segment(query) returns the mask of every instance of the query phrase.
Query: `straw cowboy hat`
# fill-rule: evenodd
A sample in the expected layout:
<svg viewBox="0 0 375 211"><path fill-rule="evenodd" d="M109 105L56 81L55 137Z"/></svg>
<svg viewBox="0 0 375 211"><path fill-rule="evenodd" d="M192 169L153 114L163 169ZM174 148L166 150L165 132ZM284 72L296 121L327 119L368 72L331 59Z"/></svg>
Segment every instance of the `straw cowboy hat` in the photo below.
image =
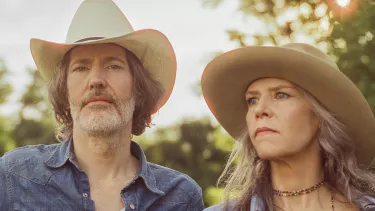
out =
<svg viewBox="0 0 375 211"><path fill-rule="evenodd" d="M66 39L66 43L56 43L45 41L38 39L31 39L30 43L32 55L37 67L43 78L47 80L51 78L55 72L57 66L65 54L75 46L104 43L112 43L123 47L131 51L138 57L153 79L161 83L164 93L159 100L157 105L153 113L165 104L171 93L174 85L176 74L176 58L172 47L169 41L161 32L151 29L147 29L135 31L125 16L112 0L84 0L76 12L71 23Z"/></svg>
<svg viewBox="0 0 375 211"><path fill-rule="evenodd" d="M375 119L370 107L366 100L354 83L341 72L334 61L326 54L314 47L307 44L297 43L292 43L277 47L246 47L230 51L217 57L207 65L202 76L201 82L203 95L209 108L218 121L227 132L234 138L238 138L246 127L246 122L245 118L247 111L247 105L245 101L245 93L249 85L257 79L270 77L282 79L292 82L300 86L309 92L314 96L347 127L352 138L356 139L357 151L357 157L364 164L369 166L375 154Z"/></svg>

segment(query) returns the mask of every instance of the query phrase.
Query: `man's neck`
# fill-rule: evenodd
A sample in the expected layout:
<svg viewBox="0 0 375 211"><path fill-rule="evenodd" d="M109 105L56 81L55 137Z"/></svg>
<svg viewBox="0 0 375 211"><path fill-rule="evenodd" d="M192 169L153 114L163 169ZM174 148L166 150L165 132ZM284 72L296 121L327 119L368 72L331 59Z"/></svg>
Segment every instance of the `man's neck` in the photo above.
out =
<svg viewBox="0 0 375 211"><path fill-rule="evenodd" d="M130 180L135 177L135 175L139 167L139 162L131 153L131 144L130 133L126 131L117 132L110 135L100 136L92 136L82 131L76 130L73 134L73 141L74 151L77 161L81 168L87 175L91 181L101 182L114 181L125 181Z"/></svg>

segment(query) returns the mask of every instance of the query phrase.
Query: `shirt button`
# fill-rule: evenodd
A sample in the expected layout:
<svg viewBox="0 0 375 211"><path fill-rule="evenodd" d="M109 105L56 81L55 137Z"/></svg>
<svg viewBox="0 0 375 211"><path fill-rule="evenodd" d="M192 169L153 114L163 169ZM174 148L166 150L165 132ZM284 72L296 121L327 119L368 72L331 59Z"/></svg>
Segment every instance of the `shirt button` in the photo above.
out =
<svg viewBox="0 0 375 211"><path fill-rule="evenodd" d="M131 202L130 207L132 210L135 209L135 205L132 203Z"/></svg>
<svg viewBox="0 0 375 211"><path fill-rule="evenodd" d="M88 194L87 193L83 193L83 197L86 197L84 198L88 197Z"/></svg>

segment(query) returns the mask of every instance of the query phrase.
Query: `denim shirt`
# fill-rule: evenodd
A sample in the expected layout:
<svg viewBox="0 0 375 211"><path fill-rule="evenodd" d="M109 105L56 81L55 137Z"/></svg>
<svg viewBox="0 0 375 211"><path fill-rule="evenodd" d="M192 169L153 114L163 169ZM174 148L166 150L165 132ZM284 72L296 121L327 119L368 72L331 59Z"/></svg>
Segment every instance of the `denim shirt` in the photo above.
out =
<svg viewBox="0 0 375 211"><path fill-rule="evenodd" d="M88 177L80 168L74 156L71 139L58 144L27 146L14 149L0 158L0 211L24 211L28 210L47 211L95 211L94 201L90 199L90 189ZM140 161L140 169L137 173L135 179L129 184L119 193L127 211L173 211L179 210L196 211L202 211L204 208L202 197L202 191L195 181L186 175L168 168L147 162L145 155L139 145L132 141L131 146L131 153Z"/></svg>
<svg viewBox="0 0 375 211"><path fill-rule="evenodd" d="M357 200L356 202L357 206L359 206L360 211L375 211L375 199L371 197L367 196L363 196L363 197ZM263 199L255 195L251 197L251 201L249 209L249 211L266 211ZM224 204L222 203L204 209L204 211L224 211ZM233 201L230 201L228 205L228 210L230 211L234 211L233 207L234 207Z"/></svg>

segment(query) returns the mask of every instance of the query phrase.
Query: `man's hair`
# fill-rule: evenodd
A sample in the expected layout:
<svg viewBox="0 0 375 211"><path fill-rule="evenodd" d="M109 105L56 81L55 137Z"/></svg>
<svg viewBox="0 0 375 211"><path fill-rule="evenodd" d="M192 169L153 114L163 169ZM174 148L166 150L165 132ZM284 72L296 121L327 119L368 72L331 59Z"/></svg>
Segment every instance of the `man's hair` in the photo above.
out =
<svg viewBox="0 0 375 211"><path fill-rule="evenodd" d="M144 132L146 127L150 127L151 123L151 117L153 109L155 108L160 98L164 92L163 88L160 83L152 78L150 74L145 68L141 62L134 53L124 48L126 54L126 58L132 74L133 80L133 93L136 100L135 109L133 114L132 127L132 135L140 135ZM72 137L73 129L73 120L71 114L69 103L67 85L67 75L72 49L66 53L60 62L56 71L50 80L48 89L49 93L49 99L53 107L55 118L58 124L56 135L57 140L62 141Z"/></svg>

